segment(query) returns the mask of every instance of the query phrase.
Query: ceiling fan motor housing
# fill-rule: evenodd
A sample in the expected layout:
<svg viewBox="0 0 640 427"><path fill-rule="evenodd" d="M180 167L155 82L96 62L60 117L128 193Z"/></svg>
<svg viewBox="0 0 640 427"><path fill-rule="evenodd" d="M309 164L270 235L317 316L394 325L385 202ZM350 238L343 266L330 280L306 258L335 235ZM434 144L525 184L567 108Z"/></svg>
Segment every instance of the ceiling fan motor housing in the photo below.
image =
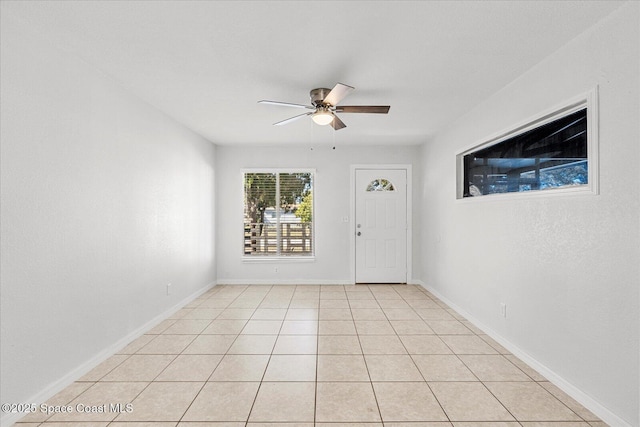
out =
<svg viewBox="0 0 640 427"><path fill-rule="evenodd" d="M310 91L310 93L311 103L316 107L324 105L323 101L326 97L331 91L331 89L325 88L317 88Z"/></svg>

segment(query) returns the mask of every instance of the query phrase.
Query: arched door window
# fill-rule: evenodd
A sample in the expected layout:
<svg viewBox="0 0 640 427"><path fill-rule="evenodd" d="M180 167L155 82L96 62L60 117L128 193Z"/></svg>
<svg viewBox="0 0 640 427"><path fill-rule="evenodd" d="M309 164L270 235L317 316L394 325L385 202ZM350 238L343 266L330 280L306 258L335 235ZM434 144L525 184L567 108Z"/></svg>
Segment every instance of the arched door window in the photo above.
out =
<svg viewBox="0 0 640 427"><path fill-rule="evenodd" d="M374 180L369 183L366 190L367 192L378 191L395 191L395 187L393 186L392 182L388 180L383 178L379 178Z"/></svg>

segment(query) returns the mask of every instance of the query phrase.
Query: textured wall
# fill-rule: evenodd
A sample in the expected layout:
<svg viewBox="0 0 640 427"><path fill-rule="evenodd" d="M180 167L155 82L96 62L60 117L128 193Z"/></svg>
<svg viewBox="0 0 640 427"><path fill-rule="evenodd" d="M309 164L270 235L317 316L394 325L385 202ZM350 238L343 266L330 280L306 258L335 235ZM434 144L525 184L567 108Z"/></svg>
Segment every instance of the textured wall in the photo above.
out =
<svg viewBox="0 0 640 427"><path fill-rule="evenodd" d="M553 54L460 119L423 148L422 214L424 219L422 279L428 285L599 404L618 422L638 425L639 357L639 216L638 165L640 160L639 103L639 3L630 2ZM456 201L456 153L486 138L592 89L597 85L599 89L600 165L600 195L575 195L467 200ZM507 304L508 318L500 318L498 305L503 302Z"/></svg>
<svg viewBox="0 0 640 427"><path fill-rule="evenodd" d="M24 403L40 393L52 392L68 374L174 305L215 281L214 229L214 146L134 97L76 57L59 50L3 12L2 18L1 127L1 254L2 402ZM172 295L166 296L166 283L172 282Z"/></svg>
<svg viewBox="0 0 640 427"><path fill-rule="evenodd" d="M249 282L254 283L351 283L352 268L350 240L351 234L350 224L342 221L350 216L350 164L413 164L418 157L419 146L341 146L337 143L334 151L329 140L326 144L309 147L239 147L217 146L217 157L218 196L217 229L218 278L221 283ZM292 262L280 261L276 264L270 263L242 262L243 243L242 236L243 205L242 182L242 168L316 168L314 196L316 247L315 262ZM414 255L419 250L414 243Z"/></svg>

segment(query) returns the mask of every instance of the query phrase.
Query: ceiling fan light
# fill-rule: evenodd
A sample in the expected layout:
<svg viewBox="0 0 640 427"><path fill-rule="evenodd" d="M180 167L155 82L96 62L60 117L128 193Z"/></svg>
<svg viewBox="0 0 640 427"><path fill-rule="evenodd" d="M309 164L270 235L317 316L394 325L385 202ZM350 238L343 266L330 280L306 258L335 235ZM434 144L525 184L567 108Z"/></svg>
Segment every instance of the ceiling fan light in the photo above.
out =
<svg viewBox="0 0 640 427"><path fill-rule="evenodd" d="M312 118L315 123L319 125L326 125L330 124L333 120L333 114L330 112L320 110L322 111L318 111L312 115Z"/></svg>

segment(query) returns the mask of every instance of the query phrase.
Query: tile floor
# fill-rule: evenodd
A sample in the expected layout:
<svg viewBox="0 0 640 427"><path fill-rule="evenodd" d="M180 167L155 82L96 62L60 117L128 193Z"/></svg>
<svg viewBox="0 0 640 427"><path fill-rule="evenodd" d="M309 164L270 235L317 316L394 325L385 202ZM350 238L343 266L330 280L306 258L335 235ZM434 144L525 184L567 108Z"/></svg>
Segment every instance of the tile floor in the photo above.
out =
<svg viewBox="0 0 640 427"><path fill-rule="evenodd" d="M39 411L28 415L15 426L29 426L214 427L266 426L431 427L517 426L602 427L603 422L421 287L408 285L362 285L354 286L218 286L198 298L51 399L48 405L70 405L75 411L47 416ZM122 403L121 412L111 410L108 405ZM99 412L78 412L79 404Z"/></svg>

